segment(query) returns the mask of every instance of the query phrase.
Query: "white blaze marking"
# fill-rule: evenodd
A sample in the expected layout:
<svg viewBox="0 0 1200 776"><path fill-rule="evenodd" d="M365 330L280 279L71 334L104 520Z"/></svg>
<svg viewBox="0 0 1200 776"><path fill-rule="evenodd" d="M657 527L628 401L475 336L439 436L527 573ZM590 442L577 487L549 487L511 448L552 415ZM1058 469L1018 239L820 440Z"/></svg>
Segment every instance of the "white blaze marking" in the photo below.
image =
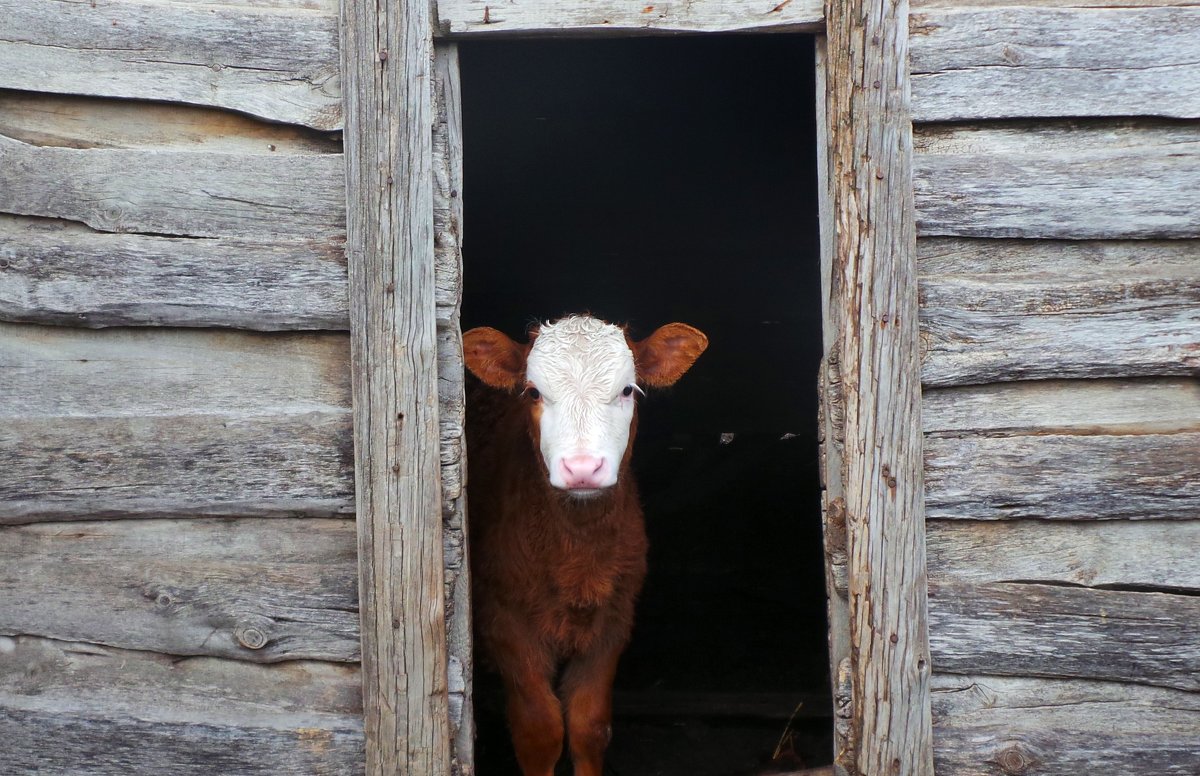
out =
<svg viewBox="0 0 1200 776"><path fill-rule="evenodd" d="M619 327L586 316L572 316L542 327L527 358L526 378L542 395L540 427L541 449L553 487L569 489L563 465L563 458L590 456L604 461L596 477L595 487L607 487L615 484L620 463L628 443L634 404L634 397L622 397L623 390L636 382L633 356Z"/></svg>

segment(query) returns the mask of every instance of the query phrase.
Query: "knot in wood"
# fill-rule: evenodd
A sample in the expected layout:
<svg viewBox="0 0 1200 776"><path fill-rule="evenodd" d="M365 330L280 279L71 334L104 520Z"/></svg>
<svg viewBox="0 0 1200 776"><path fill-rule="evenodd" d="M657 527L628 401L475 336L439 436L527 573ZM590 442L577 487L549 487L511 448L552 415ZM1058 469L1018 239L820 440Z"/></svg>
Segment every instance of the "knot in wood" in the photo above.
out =
<svg viewBox="0 0 1200 776"><path fill-rule="evenodd" d="M1031 768L1038 764L1039 760L1036 756L1020 743L1013 742L996 753L993 761L1006 774L1010 776L1020 776L1029 772Z"/></svg>
<svg viewBox="0 0 1200 776"><path fill-rule="evenodd" d="M265 647L268 642L268 638L262 631L255 627L251 626L238 627L234 634L237 641L240 645L248 649L257 650Z"/></svg>

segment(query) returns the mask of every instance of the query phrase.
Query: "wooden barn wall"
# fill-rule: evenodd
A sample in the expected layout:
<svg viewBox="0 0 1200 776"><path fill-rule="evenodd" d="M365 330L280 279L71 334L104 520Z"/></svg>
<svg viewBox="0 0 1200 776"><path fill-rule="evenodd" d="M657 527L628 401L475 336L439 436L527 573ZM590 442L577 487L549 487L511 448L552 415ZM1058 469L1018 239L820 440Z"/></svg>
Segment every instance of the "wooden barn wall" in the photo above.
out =
<svg viewBox="0 0 1200 776"><path fill-rule="evenodd" d="M934 670L933 715L936 770L945 774L1199 773L1200 769L1200 596L1200 218L1200 7L1083 7L1087 3L940 3L914 7L910 27L923 369L930 641Z"/></svg>
<svg viewBox="0 0 1200 776"><path fill-rule="evenodd" d="M364 767L345 241L345 187L336 0L240 0L223 4L103 0L81 4L34 0L0 0L0 202L0 741L0 771L94 774L361 773ZM463 674L469 670L461 459L461 378L457 334L461 157L457 126L457 66L453 46L439 46L438 118L435 140L443 465L451 657L451 705L457 720L471 717ZM469 748L469 723L459 738Z"/></svg>

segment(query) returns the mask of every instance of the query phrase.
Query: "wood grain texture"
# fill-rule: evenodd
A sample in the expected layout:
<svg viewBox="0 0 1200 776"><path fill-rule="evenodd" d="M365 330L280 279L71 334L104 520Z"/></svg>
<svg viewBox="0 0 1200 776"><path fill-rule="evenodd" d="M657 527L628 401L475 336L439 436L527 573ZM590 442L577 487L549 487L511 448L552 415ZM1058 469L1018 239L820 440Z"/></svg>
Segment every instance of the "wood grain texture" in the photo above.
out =
<svg viewBox="0 0 1200 776"><path fill-rule="evenodd" d="M382 4L360 0L343 0L341 7L341 47L345 102L347 250L349 264L358 542L367 775L404 774L411 776L440 776L449 772L452 730L448 695L448 658L439 429L433 156L435 71L430 3L419 0Z"/></svg>
<svg viewBox="0 0 1200 776"><path fill-rule="evenodd" d="M7 21L0 39L0 88L188 103L231 109L270 120L332 130L341 127L336 16L327 10L296 3L273 7L251 3L184 3L159 0L99 0L83 3L56 0L0 0L0 15Z"/></svg>
<svg viewBox="0 0 1200 776"><path fill-rule="evenodd" d="M55 523L0 527L0 563L6 572L0 580L0 633L31 635L175 655L209 655L258 662L310 659L355 662L359 656L354 525L352 521L312 519L152 519Z"/></svg>
<svg viewBox="0 0 1200 776"><path fill-rule="evenodd" d="M444 35L534 35L661 34L691 32L770 32L818 30L824 17L821 3L816 0L668 0L651 3L625 3L612 0L587 0L566 4L545 0L512 0L500 3L489 0L437 0L439 31Z"/></svg>
<svg viewBox="0 0 1200 776"><path fill-rule="evenodd" d="M1041 7L988 7L920 11L910 16L913 117L918 122L1031 117L1134 116L1200 117L1200 7L1058 9Z"/></svg>
<svg viewBox="0 0 1200 776"><path fill-rule="evenodd" d="M833 430L844 442L841 470L848 538L850 658L850 735L855 762L838 764L861 774L928 774L932 772L926 594L915 222L911 183L912 153L909 107L907 1L879 6L853 0L828 4L827 126L830 130L829 172L833 182L833 220L837 230L831 270L830 329L837 333L836 354L826 353L827 369L836 361L841 377L843 428Z"/></svg>
<svg viewBox="0 0 1200 776"><path fill-rule="evenodd" d="M215 658L185 658L22 636L17 638L0 637L0 739L0 769L7 773L68 773L80 776L124 776L135 773L164 773L199 776L223 773L267 776L271 774L361 774L364 756L358 666L301 661L269 666Z"/></svg>
<svg viewBox="0 0 1200 776"><path fill-rule="evenodd" d="M340 239L257 239L250 237L192 239L97 232L76 222L0 215L0 320L89 327L124 326L206 326L261 330L317 329L348 330L347 287L344 249Z"/></svg>
<svg viewBox="0 0 1200 776"><path fill-rule="evenodd" d="M918 241L923 359L922 378L927 387L1031 378L1190 375L1200 369L1200 241L1076 241L927 238Z"/></svg>
<svg viewBox="0 0 1200 776"><path fill-rule="evenodd" d="M1200 521L1089 521L1075 522L1028 520L994 521L929 520L926 526L929 578L936 582L1050 582L1089 586L1121 586L1182 592L1200 592L1200 564L1195 563L1196 551L1200 544Z"/></svg>
<svg viewBox="0 0 1200 776"><path fill-rule="evenodd" d="M1196 746L1196 731L1200 725L1200 695L1191 692L1096 681L973 676L934 675L933 684L934 755L937 772L959 776L1077 776L1084 773L1171 774L1186 776L1200 772L1200 750Z"/></svg>
<svg viewBox="0 0 1200 776"><path fill-rule="evenodd" d="M916 130L913 178L916 200L918 233L924 236L943 235L1061 239L1186 238L1200 236L1200 124L1144 120L1092 120L970 125L926 125Z"/></svg>
<svg viewBox="0 0 1200 776"><path fill-rule="evenodd" d="M344 231L345 191L343 160L340 154L289 154L176 152L136 149L82 149L36 146L0 136L0 167L5 170L5 186L0 187L0 212L80 221L97 230L113 232L134 232L201 237L262 237L280 235L290 238L340 239Z"/></svg>
<svg viewBox="0 0 1200 776"><path fill-rule="evenodd" d="M930 649L938 672L1102 679L1195 691L1200 690L1200 675L1195 671L1200 657L1200 597L1152 592L1134 592L1031 583L987 583L931 582L929 588Z"/></svg>
<svg viewBox="0 0 1200 776"><path fill-rule="evenodd" d="M336 334L260 334L190 330L107 330L95 332L4 323L0 329L0 462L0 523L95 517L182 515L332 516L354 513L346 338Z"/></svg>

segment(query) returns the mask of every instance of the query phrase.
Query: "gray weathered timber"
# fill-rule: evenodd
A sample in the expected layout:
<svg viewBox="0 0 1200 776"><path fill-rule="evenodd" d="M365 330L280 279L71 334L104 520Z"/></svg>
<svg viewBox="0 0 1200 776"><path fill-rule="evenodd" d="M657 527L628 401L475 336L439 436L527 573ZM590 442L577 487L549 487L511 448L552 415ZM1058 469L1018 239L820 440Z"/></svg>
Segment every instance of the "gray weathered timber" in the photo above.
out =
<svg viewBox="0 0 1200 776"><path fill-rule="evenodd" d="M1200 749L1196 745L1200 719L1200 694L1107 682L934 674L932 693L935 765L938 772L958 776L1080 776L1084 774L1173 774L1189 776L1200 772Z"/></svg>
<svg viewBox="0 0 1200 776"><path fill-rule="evenodd" d="M448 659L438 396L438 340L436 315L433 138L436 119L431 7L425 0L379 4L365 0L341 0L341 57L345 99L347 252L349 266L359 573L367 775L442 776L450 771L452 730L448 693Z"/></svg>
<svg viewBox="0 0 1200 776"><path fill-rule="evenodd" d="M346 337L335 334L260 334L190 330L82 330L6 324L0 326L0 462L0 523L95 517L178 515L299 515L330 516L354 513Z"/></svg>
<svg viewBox="0 0 1200 776"><path fill-rule="evenodd" d="M918 122L1030 117L1135 116L1200 117L1200 7L1055 9L1040 7L988 8L919 11L910 17L913 118Z"/></svg>
<svg viewBox="0 0 1200 776"><path fill-rule="evenodd" d="M1009 436L929 434L925 440L926 515L930 518L987 519L1035 518L1074 520L1109 519L1200 519L1200 431L1158 434L1150 433L1117 434L1037 433Z"/></svg>
<svg viewBox="0 0 1200 776"><path fill-rule="evenodd" d="M827 126L830 132L829 172L833 193L831 212L836 229L827 327L839 335L834 352L825 354L827 371L836 363L840 371L842 428L832 430L844 443L841 471L848 541L849 661L849 699L837 692L838 715L848 703L851 761L837 764L863 774L923 775L932 773L925 559L915 220L911 186L912 150L909 108L907 0L881 6L854 0L828 3Z"/></svg>
<svg viewBox="0 0 1200 776"><path fill-rule="evenodd" d="M929 577L932 581L997 582L1046 582L1093 586L1125 586L1168 591L1200 592L1200 563L1195 562L1200 542L1200 520L1176 521L1086 521L1076 522L1033 520L991 521L929 520L926 526Z"/></svg>
<svg viewBox="0 0 1200 776"><path fill-rule="evenodd" d="M85 3L58 0L0 0L0 16L7 21L0 35L0 87L36 91L181 102L231 109L271 120L329 130L341 127L341 99L338 74L337 20L334 14L296 2L289 7L262 7L250 2L182 3L159 0L95 0Z"/></svg>
<svg viewBox="0 0 1200 776"><path fill-rule="evenodd" d="M0 188L0 212L80 221L100 231L140 232L201 237L262 237L280 235L290 238L341 239L345 221L345 191L343 159L339 154L306 154L216 153L130 149L81 149L35 146L0 136L0 168L5 170L5 185Z"/></svg>
<svg viewBox="0 0 1200 776"><path fill-rule="evenodd" d="M439 443L446 596L449 701L452 730L451 768L453 773L468 776L474 772L474 749L473 668L469 556L467 537L464 440L465 416L465 397L460 315L462 288L462 222L463 148L458 48L455 43L440 43L435 46L436 79L434 83L435 119L433 142L435 274L438 354Z"/></svg>
<svg viewBox="0 0 1200 776"><path fill-rule="evenodd" d="M356 579L355 530L353 521L313 519L150 519L54 523L0 527L0 564L6 571L0 582L0 634L24 634L176 655L209 655L258 662L310 659L357 662L359 649Z"/></svg>
<svg viewBox="0 0 1200 776"><path fill-rule="evenodd" d="M564 4L553 0L513 0L498 2L491 0L436 0L439 32L444 35L622 34L658 34L688 32L769 32L818 30L824 17L822 4L817 0L668 0L649 4L624 2L618 0L585 0Z"/></svg>
<svg viewBox="0 0 1200 776"><path fill-rule="evenodd" d="M916 200L918 233L923 236L942 235L1071 239L1184 238L1200 236L1200 124L1145 119L1061 121L991 125L928 125L916 129L913 178Z"/></svg>
<svg viewBox="0 0 1200 776"><path fill-rule="evenodd" d="M1192 379L1167 378L1143 379L1127 380L1043 380L924 390L923 395L923 419L925 432L970 432L994 434L1047 433L1073 434L1171 433L1190 430L1200 431L1200 383Z"/></svg>
<svg viewBox="0 0 1200 776"><path fill-rule="evenodd" d="M27 637L0 638L0 758L0 770L9 774L50 773L96 776L125 776L136 773L210 776L216 773L270 776L277 774L361 774L363 757L362 710L357 666L301 661L269 666L215 658L187 658Z"/></svg>
<svg viewBox="0 0 1200 776"><path fill-rule="evenodd" d="M1200 241L1075 241L926 238L918 241L923 359L922 377L926 387L1028 378L1157 375L1190 375L1200 368Z"/></svg>
<svg viewBox="0 0 1200 776"><path fill-rule="evenodd" d="M930 648L938 672L1104 679L1193 691L1200 690L1200 628L1200 597L1156 592L1134 592L1031 583L965 583L929 581Z"/></svg>
<svg viewBox="0 0 1200 776"><path fill-rule="evenodd" d="M0 215L0 320L91 327L120 326L207 326L265 330L308 329L341 330L348 329L347 286L344 249L340 239L178 238L98 232L76 222Z"/></svg>

